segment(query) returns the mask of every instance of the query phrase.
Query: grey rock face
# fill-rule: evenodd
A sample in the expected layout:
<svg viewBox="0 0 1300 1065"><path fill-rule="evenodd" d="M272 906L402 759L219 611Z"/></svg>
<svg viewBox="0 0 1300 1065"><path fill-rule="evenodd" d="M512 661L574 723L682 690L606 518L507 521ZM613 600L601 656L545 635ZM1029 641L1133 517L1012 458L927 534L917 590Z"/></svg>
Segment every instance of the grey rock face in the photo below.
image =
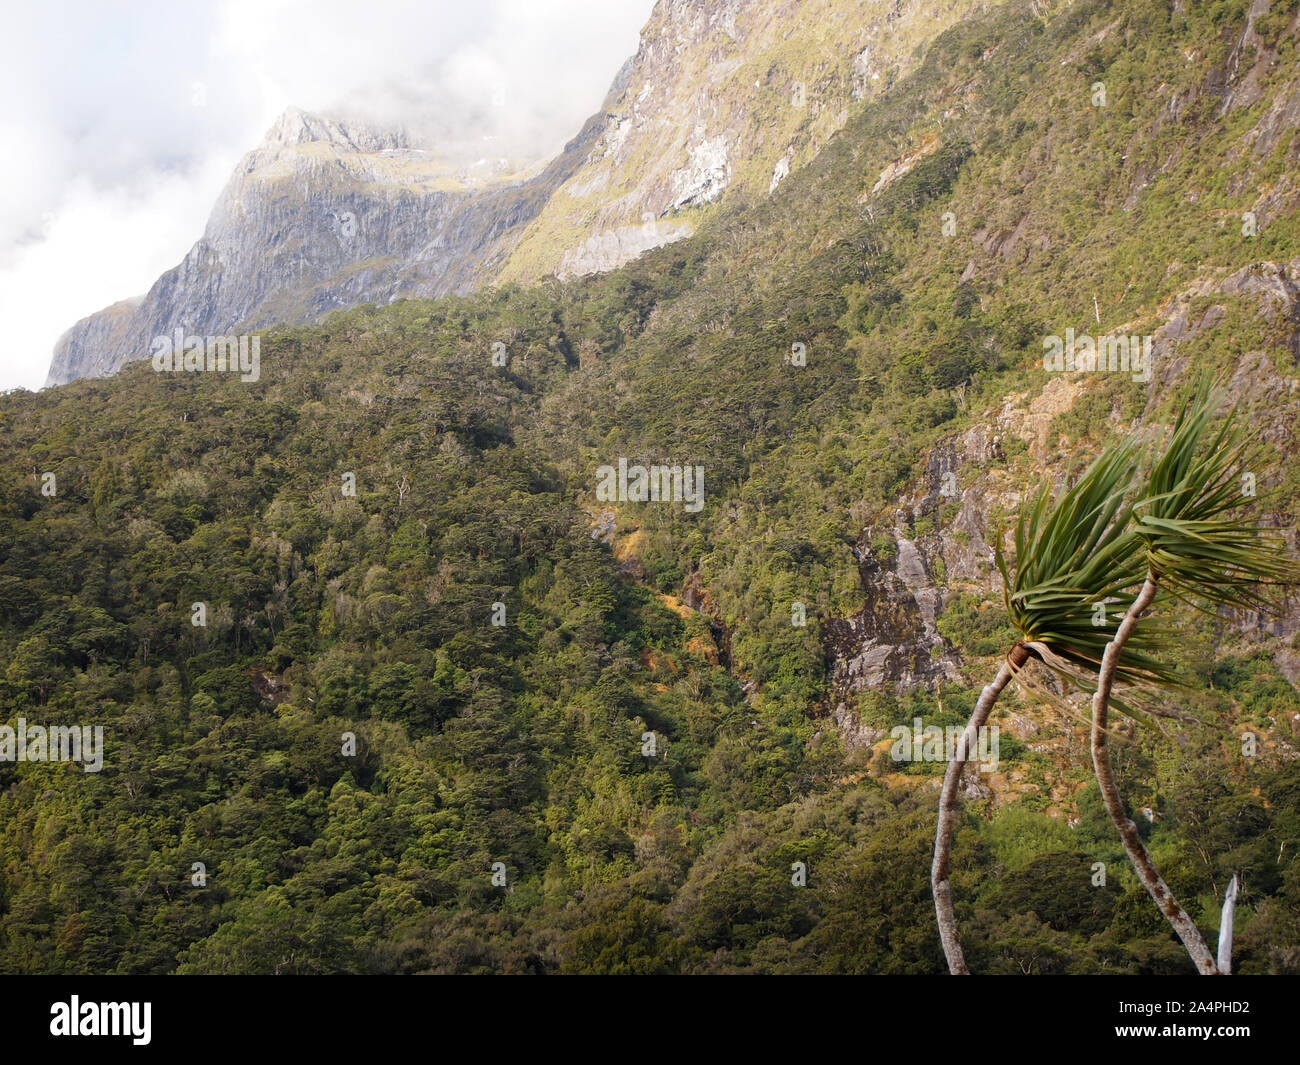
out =
<svg viewBox="0 0 1300 1065"><path fill-rule="evenodd" d="M121 301L78 322L60 338L55 347L47 384L58 384L80 377L99 377L111 375L121 366L120 351L129 344L127 337L136 312L143 301L140 297Z"/></svg>
<svg viewBox="0 0 1300 1065"><path fill-rule="evenodd" d="M590 124L545 170L530 177L458 172L429 152L409 147L403 133L359 128L290 108L278 119L259 147L244 157L213 209L203 235L180 264L162 276L145 296L118 304L77 323L57 342L47 384L61 384L79 377L111 375L128 361L146 358L153 338L181 329L195 335L233 334L281 322L300 323L317 320L334 309L407 297L431 297L468 291L502 254L496 249L510 233L528 222L583 158L595 127Z"/></svg>
<svg viewBox="0 0 1300 1065"><path fill-rule="evenodd" d="M561 276L611 270L648 250L690 235L693 229L688 222L664 219L648 220L640 226L623 226L596 232L566 254L561 264Z"/></svg>
<svg viewBox="0 0 1300 1065"><path fill-rule="evenodd" d="M865 530L855 550L866 601L862 610L849 618L829 620L826 626L829 684L837 722L843 732L850 733L856 693L867 690L898 689L932 685L937 679L956 680L961 676L952 649L935 626L944 595L932 570L934 558L942 557L937 545L928 551L909 537L903 513L899 522L883 532L894 542L894 558L881 558L872 547L873 529Z"/></svg>

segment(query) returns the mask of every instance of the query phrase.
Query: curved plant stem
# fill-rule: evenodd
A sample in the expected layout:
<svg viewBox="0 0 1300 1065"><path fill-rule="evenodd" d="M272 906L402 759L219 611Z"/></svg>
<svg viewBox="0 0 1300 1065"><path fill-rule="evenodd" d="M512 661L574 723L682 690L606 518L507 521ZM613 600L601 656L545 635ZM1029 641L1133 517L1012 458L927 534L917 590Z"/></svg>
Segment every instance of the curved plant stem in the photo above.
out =
<svg viewBox="0 0 1300 1065"><path fill-rule="evenodd" d="M931 880L940 937L950 973L956 975L970 975L961 946L953 907L949 871L951 846L956 816L956 801L960 780L970 752L974 750L979 730L986 722L997 698L1011 680L1014 673L1029 657L1029 650L1018 643L994 680L983 689L946 771L940 799Z"/></svg>
<svg viewBox="0 0 1300 1065"><path fill-rule="evenodd" d="M1106 731L1109 700L1122 650L1158 590L1155 575L1149 572L1143 587L1122 620L1112 641L1107 644L1099 670L1097 687L1092 705L1091 745L1095 773L1107 810L1118 830L1129 858L1137 874L1180 939L1200 973L1206 975L1217 975L1219 970L1201 934L1158 872L1139 836L1136 825L1127 816L1115 782L1109 757Z"/></svg>

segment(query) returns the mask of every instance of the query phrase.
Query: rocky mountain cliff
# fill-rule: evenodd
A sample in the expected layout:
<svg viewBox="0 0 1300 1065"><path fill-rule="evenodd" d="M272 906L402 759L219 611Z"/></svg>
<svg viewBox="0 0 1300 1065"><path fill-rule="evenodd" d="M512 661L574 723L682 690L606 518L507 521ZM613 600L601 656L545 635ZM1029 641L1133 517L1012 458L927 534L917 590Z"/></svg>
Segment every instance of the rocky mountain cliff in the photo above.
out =
<svg viewBox="0 0 1300 1065"><path fill-rule="evenodd" d="M214 208L204 234L179 265L159 278L146 296L114 305L75 324L56 344L47 383L112 374L126 362L146 356L152 338L181 328L197 334L232 333L279 323L307 323L343 306L467 292L492 282L610 270L649 249L691 235L701 212L727 192L764 196L814 155L846 120L852 104L890 86L919 60L928 41L965 14L988 5L974 0L814 0L660 0L641 36L638 52L620 69L600 110L551 162L522 169L503 160L474 172L458 170L398 132L364 128L290 108L241 162Z"/></svg>
<svg viewBox="0 0 1300 1065"><path fill-rule="evenodd" d="M281 116L257 148L244 157L215 206L203 235L180 264L160 278L145 297L115 305L76 324L56 345L48 383L112 374L126 362L146 357L151 338L179 328L196 334L233 333L277 323L314 321L332 310L365 302L388 302L399 296L433 296L464 291L476 282L484 253L505 233L535 215L550 189L566 178L595 129L588 126L558 159L531 174L512 173L506 160L472 170L456 169L427 150L411 147L403 133L347 125L292 108Z"/></svg>

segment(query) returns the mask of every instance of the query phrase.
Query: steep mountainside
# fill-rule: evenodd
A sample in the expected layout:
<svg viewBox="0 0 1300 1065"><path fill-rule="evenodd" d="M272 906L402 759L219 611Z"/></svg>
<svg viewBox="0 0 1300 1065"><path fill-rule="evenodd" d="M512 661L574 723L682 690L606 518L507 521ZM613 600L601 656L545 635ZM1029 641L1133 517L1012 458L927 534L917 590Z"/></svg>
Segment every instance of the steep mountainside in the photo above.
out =
<svg viewBox="0 0 1300 1065"><path fill-rule="evenodd" d="M145 357L152 339L180 328L197 335L236 333L280 322L305 323L340 307L469 291L497 280L607 270L654 246L689 235L700 209L730 188L762 194L812 156L847 117L849 104L891 84L922 55L927 42L965 13L985 6L972 0L722 0L661 0L643 32L639 50L618 73L602 108L554 160L530 174L459 173L398 133L361 129L290 108L241 164L214 208L203 237L180 265L161 277L128 317L120 304L77 322L56 344L48 384L115 373L125 362Z"/></svg>
<svg viewBox="0 0 1300 1065"><path fill-rule="evenodd" d="M748 197L763 197L812 157L846 121L852 104L889 88L915 65L932 39L955 22L991 5L967 0L666 0L658 4L622 79L624 86L606 105L600 139L580 169L558 189L527 229L500 276L508 280L536 280L548 273L569 276L610 269L651 248L692 233L701 208L718 200L728 188Z"/></svg>
<svg viewBox="0 0 1300 1065"><path fill-rule="evenodd" d="M769 195L724 197L683 237L604 274L335 312L317 325L266 330L259 380L127 366L117 377L0 398L0 718L105 728L105 768L0 761L0 967L17 972L939 972L943 967L928 880L939 760L895 758L890 729L962 724L1013 640L990 554L1031 491L1071 479L1119 433L1164 434L1196 373L1223 374L1265 450L1243 481L1242 514L1295 540L1300 497L1300 80L1297 1L1036 0L991 9L944 32L894 87L851 105L841 129ZM1155 602L1174 634L1164 658L1184 683L1163 730L1114 725L1122 797L1198 927L1213 930L1229 879L1238 875L1237 972L1300 973L1300 603L1281 589L1268 615ZM1079 711L1010 688L998 705L999 764L972 777L953 865L967 957L979 973L1186 973L1189 960L1129 868L1095 785ZM1126 371L1057 371L1044 358L1065 334L1150 339L1151 363ZM699 466L703 505L609 497L601 468Z"/></svg>

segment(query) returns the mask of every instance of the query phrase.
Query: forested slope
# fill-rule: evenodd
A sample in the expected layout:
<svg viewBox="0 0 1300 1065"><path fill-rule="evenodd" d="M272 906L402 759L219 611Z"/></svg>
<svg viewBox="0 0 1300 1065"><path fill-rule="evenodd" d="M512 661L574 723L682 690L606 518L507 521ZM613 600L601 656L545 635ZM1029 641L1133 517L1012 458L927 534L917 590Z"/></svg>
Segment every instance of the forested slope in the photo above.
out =
<svg viewBox="0 0 1300 1065"><path fill-rule="evenodd" d="M942 35L915 73L858 111L813 161L766 199L725 201L694 236L601 277L339 313L319 327L263 333L260 380L129 366L116 378L0 397L0 720L103 725L106 767L0 762L0 969L24 972L941 972L928 879L938 765L892 763L885 729L900 722L958 723L1010 640L987 548L1043 477L1069 477L1119 431L1166 424L1192 368L1223 369L1272 452L1258 475L1267 523L1294 527L1298 335L1296 10L1285 2L1257 20L1243 3L1085 2L1000 9ZM1200 724L1134 734L1115 752L1122 785L1167 879L1202 927L1211 930L1228 877L1241 875L1237 971L1293 972L1300 968L1300 810L1294 604L1282 598L1274 618L1185 616L1172 655ZM1128 868L1093 785L1080 723L1021 696L1001 711L1003 767L971 795L953 873L972 969L987 972L1184 972L1191 966ZM1069 329L1154 335L1154 374L1045 374L1042 339ZM618 462L703 465L705 506L599 502L596 468ZM924 653L857 670L863 650L923 646Z"/></svg>

